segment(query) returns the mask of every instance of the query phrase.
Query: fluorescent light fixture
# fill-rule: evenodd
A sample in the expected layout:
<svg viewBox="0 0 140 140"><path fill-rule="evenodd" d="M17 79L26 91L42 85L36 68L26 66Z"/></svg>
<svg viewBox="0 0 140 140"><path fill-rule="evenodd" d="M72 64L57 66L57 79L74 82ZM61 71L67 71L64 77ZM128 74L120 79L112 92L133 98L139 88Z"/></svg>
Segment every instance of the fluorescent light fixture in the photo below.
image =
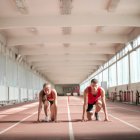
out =
<svg viewBox="0 0 140 140"><path fill-rule="evenodd" d="M20 57L18 61L20 64L22 60L22 57Z"/></svg>
<svg viewBox="0 0 140 140"><path fill-rule="evenodd" d="M22 14L28 14L28 10L25 0L14 0L18 11Z"/></svg>
<svg viewBox="0 0 140 140"><path fill-rule="evenodd" d="M36 34L38 33L38 30L34 27L30 27L28 28L27 28L31 33Z"/></svg>
<svg viewBox="0 0 140 140"><path fill-rule="evenodd" d="M16 60L20 63L22 60L23 59L21 55L19 54L15 54L15 56Z"/></svg>

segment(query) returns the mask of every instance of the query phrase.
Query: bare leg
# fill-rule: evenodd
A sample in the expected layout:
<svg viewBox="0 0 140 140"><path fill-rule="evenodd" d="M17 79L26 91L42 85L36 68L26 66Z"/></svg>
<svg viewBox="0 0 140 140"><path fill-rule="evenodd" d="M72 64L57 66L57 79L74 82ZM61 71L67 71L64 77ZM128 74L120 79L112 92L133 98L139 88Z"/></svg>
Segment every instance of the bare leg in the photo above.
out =
<svg viewBox="0 0 140 140"><path fill-rule="evenodd" d="M99 117L98 112L101 110L102 106L102 102L101 101L97 101L95 105L96 105L95 114L95 120L99 120Z"/></svg>
<svg viewBox="0 0 140 140"><path fill-rule="evenodd" d="M95 113L96 112L97 113L101 110L102 106L102 102L99 100L98 100L95 105L96 105Z"/></svg>
<svg viewBox="0 0 140 140"><path fill-rule="evenodd" d="M93 112L87 112L87 117L88 121L91 121L92 120Z"/></svg>
<svg viewBox="0 0 140 140"><path fill-rule="evenodd" d="M51 119L52 121L56 121L57 119L57 106L54 104L52 104L50 108L51 112Z"/></svg>
<svg viewBox="0 0 140 140"><path fill-rule="evenodd" d="M50 103L47 101L45 101L44 106L44 112L46 116L49 116L50 112Z"/></svg>
<svg viewBox="0 0 140 140"><path fill-rule="evenodd" d="M99 100L98 100L95 105L95 112L96 116L95 114L96 120L97 120L99 110L100 111L102 107L102 102ZM87 118L89 121L93 119L93 111L89 111L88 113L87 111Z"/></svg>
<svg viewBox="0 0 140 140"><path fill-rule="evenodd" d="M53 103L50 107L51 115L51 121L54 121L54 105Z"/></svg>

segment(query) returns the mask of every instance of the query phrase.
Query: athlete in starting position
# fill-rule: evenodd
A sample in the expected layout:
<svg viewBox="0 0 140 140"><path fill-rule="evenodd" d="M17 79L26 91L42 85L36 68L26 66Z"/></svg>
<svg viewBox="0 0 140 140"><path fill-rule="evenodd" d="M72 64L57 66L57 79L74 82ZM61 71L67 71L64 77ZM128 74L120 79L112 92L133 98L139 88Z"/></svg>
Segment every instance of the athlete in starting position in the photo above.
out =
<svg viewBox="0 0 140 140"><path fill-rule="evenodd" d="M101 109L102 108L103 108L105 116L105 121L108 121L108 116L106 106L105 96L105 92L103 88L98 85L98 80L96 79L92 79L91 81L91 85L86 88L84 92L84 101L83 110L82 121L86 121L85 116L85 112L87 112L87 118L88 120L92 120L93 116L92 118L93 114L93 107L95 104L96 109L95 107L95 113L94 115L96 120L99 120L99 116L98 113Z"/></svg>
<svg viewBox="0 0 140 140"><path fill-rule="evenodd" d="M37 120L39 123L40 119L40 115L42 108L42 104L44 104L45 120L45 121L49 122L47 121L55 121L56 123L57 119L57 93L55 89L52 89L50 84L49 83L45 83L43 86L43 88L40 92L39 95L39 99L38 114L38 118Z"/></svg>

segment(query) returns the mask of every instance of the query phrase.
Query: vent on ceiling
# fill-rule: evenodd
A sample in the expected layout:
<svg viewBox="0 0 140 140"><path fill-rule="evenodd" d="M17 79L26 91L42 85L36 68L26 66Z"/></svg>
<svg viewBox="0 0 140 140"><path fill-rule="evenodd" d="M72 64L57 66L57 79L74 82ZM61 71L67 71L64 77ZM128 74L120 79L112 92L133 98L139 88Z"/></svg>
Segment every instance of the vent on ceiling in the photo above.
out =
<svg viewBox="0 0 140 140"><path fill-rule="evenodd" d="M67 48L71 45L69 43L65 43L62 45L66 48Z"/></svg>
<svg viewBox="0 0 140 140"><path fill-rule="evenodd" d="M62 15L66 15L71 14L72 4L72 0L59 0L60 2L60 11Z"/></svg>
<svg viewBox="0 0 140 140"><path fill-rule="evenodd" d="M71 34L71 27L62 27L62 32L64 35L68 35Z"/></svg>
<svg viewBox="0 0 140 140"><path fill-rule="evenodd" d="M69 56L70 54L71 53L66 53L63 55Z"/></svg>

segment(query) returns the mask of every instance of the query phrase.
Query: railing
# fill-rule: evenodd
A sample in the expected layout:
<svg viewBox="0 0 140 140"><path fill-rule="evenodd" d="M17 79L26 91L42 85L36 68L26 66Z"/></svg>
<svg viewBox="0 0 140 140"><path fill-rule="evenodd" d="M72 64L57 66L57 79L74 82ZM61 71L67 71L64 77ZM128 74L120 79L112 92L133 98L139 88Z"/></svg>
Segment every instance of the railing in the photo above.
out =
<svg viewBox="0 0 140 140"><path fill-rule="evenodd" d="M0 103L1 107L2 106L10 104L15 104L19 101L17 100L1 100Z"/></svg>
<svg viewBox="0 0 140 140"><path fill-rule="evenodd" d="M123 90L125 91L121 90L119 92L113 91L115 92L111 92L111 99L113 102L116 101L125 102L129 103L133 103L137 105L140 104L140 93L137 89L135 92L132 90Z"/></svg>
<svg viewBox="0 0 140 140"><path fill-rule="evenodd" d="M137 89L136 94L136 104L137 106L140 102L139 97L140 99L140 93Z"/></svg>

